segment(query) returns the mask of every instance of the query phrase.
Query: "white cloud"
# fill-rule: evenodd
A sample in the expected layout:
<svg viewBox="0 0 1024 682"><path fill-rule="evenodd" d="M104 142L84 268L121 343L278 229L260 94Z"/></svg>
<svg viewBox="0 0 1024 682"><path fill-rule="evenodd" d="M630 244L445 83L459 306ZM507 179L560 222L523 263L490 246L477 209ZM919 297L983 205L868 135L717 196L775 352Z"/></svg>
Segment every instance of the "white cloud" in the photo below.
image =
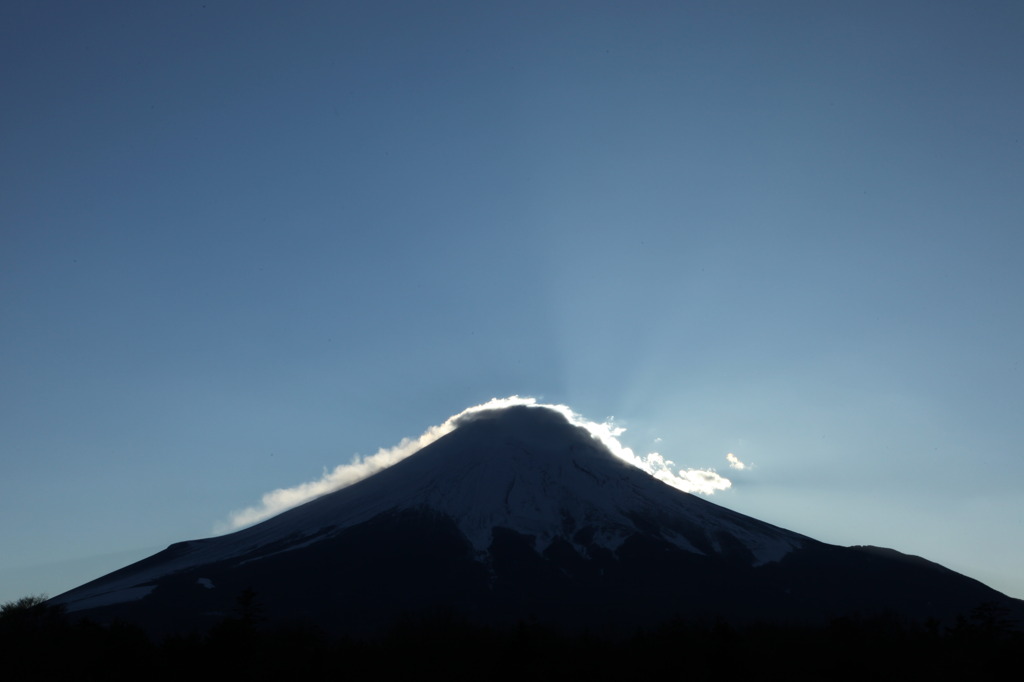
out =
<svg viewBox="0 0 1024 682"><path fill-rule="evenodd" d="M584 427L600 440L613 454L647 472L656 478L670 485L686 492L710 495L719 490L728 489L732 484L730 480L721 476L712 470L700 469L680 469L673 471L676 466L675 462L665 459L660 453L652 452L642 457L635 454L633 450L621 444L617 437L625 432L625 428L615 426L612 422L597 423L588 421L565 406L545 406L556 408L563 412L572 423Z"/></svg>
<svg viewBox="0 0 1024 682"><path fill-rule="evenodd" d="M627 460L664 482L686 492L710 495L719 490L728 489L732 484L730 480L709 469L678 469L674 473L673 469L676 465L673 461L665 459L661 454L654 452L649 454L642 458L635 456Z"/></svg>
<svg viewBox="0 0 1024 682"><path fill-rule="evenodd" d="M641 458L617 439L626 429L614 425L611 417L607 422L599 423L587 420L564 405L540 404L533 398L510 397L506 398L494 398L486 403L469 408L450 418L440 425L431 427L417 438L406 438L393 448L383 448L373 455L364 457L356 456L351 463L339 465L318 479L289 488L276 489L263 495L260 504L230 513L229 521L217 525L215 532L226 532L258 522L323 495L351 485L395 464L434 442L457 428L464 418L477 412L522 405L553 410L563 415L572 424L583 427L604 444L613 454L647 472L666 483L686 492L708 494L729 488L732 482L711 470L695 469L680 469L673 471L675 463L654 452Z"/></svg>
<svg viewBox="0 0 1024 682"><path fill-rule="evenodd" d="M731 452L726 455L727 462L729 462L729 467L740 470L746 469L749 466L743 462Z"/></svg>

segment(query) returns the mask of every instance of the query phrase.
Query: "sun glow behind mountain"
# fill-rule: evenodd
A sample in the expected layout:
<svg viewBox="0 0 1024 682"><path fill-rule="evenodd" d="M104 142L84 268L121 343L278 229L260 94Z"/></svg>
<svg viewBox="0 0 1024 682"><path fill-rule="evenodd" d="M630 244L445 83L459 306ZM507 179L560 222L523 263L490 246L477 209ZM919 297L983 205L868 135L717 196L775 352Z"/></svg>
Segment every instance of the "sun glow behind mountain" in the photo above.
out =
<svg viewBox="0 0 1024 682"><path fill-rule="evenodd" d="M355 456L350 463L336 466L333 470L324 472L321 478L292 487L276 489L263 495L259 504L231 513L228 521L217 524L215 533L229 532L258 522L316 498L354 484L405 459L451 432L480 412L503 409L518 406L549 410L560 414L570 423L585 429L614 455L645 471L661 481L686 492L709 495L731 487L731 481L713 470L677 468L676 463L655 452L640 456L619 441L619 436L626 430L611 421L597 422L588 420L565 405L539 403L535 398L512 396L504 398L494 398L487 402L467 409L428 429L417 438L405 438L392 448L383 448L368 456Z"/></svg>

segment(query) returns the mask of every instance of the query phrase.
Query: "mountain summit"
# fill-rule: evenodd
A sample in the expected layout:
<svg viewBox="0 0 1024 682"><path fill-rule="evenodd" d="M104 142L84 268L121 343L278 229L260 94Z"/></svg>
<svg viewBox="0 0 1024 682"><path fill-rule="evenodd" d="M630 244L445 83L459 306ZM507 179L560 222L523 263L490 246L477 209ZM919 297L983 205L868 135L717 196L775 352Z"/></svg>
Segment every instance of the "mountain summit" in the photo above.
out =
<svg viewBox="0 0 1024 682"><path fill-rule="evenodd" d="M387 469L231 535L175 544L162 552L57 597L53 601L97 620L127 619L161 632L201 629L225 617L241 592L256 593L268 619L314 623L333 631L372 633L404 617L445 613L489 624L510 624L527 618L563 628L630 629L676 617L712 616L736 620L779 619L819 620L846 613L891 611L910 617L949 617L989 601L1015 602L981 584L934 564L888 550L833 547L724 508L670 486L616 455L598 435L557 409L533 404L469 410L448 421L448 432Z"/></svg>

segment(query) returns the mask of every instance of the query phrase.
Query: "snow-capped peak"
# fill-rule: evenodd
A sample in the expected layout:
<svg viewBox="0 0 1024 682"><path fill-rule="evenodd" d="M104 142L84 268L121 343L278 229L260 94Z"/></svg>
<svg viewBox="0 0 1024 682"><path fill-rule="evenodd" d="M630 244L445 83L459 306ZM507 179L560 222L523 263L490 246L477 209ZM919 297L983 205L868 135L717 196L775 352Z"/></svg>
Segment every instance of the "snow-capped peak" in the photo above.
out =
<svg viewBox="0 0 1024 682"><path fill-rule="evenodd" d="M537 550L543 550L558 536L585 550L578 533L586 529L587 542L613 549L642 526L681 548L700 553L719 552L723 543L744 546L758 563L776 560L803 541L800 536L748 518L671 487L613 453L605 440L561 410L534 404L517 404L463 413L453 422L453 430L399 463L349 487L327 495L227 538L253 545L294 533L313 536L330 527L340 530L368 520L388 510L428 509L452 518L477 551L487 551L495 526L534 536Z"/></svg>

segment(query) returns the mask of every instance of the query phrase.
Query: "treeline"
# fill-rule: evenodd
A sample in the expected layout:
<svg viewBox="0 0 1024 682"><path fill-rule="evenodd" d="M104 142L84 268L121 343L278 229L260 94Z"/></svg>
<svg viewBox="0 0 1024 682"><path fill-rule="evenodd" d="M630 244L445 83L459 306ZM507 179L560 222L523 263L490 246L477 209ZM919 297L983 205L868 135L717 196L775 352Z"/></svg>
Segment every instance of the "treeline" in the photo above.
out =
<svg viewBox="0 0 1024 682"><path fill-rule="evenodd" d="M1003 679L1019 674L1024 654L1024 634L997 609L983 607L947 628L934 623L908 624L890 617L838 619L823 627L760 625L738 627L722 623L672 623L615 640L583 635L563 635L532 623L503 630L477 626L452 618L409 620L373 640L333 636L310 626L273 627L261 621L256 608L242 608L206 633L152 640L139 628L122 622L105 626L69 618L61 608L46 604L41 598L27 598L0 607L0 676L5 680L174 680L204 678L278 681L289 678L328 680L403 680L439 677L466 679L555 679L618 680L656 674L660 679L705 680L744 676L765 680Z"/></svg>

